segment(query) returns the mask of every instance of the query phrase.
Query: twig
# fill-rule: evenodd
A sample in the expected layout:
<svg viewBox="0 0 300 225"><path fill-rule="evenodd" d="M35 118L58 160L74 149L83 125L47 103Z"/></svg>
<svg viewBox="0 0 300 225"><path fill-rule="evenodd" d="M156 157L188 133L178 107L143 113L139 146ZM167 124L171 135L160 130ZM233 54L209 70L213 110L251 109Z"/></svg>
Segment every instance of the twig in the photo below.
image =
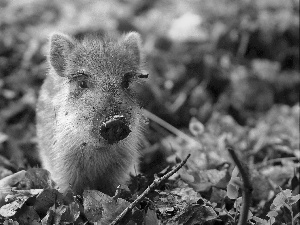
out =
<svg viewBox="0 0 300 225"><path fill-rule="evenodd" d="M299 158L297 157L284 157L286 158L281 158L271 159L267 161L265 161L257 165L255 165L255 168L258 170L264 168L262 167L266 167L274 163L278 162L282 162L284 160L291 160L289 161L298 160L299 162Z"/></svg>
<svg viewBox="0 0 300 225"><path fill-rule="evenodd" d="M185 159L172 170L160 178L156 178L152 183L141 195L137 197L137 199L133 202L109 225L114 225L118 224L123 217L129 212L139 203L145 198L145 196L155 189L160 184L164 181L166 180L179 170L187 161L190 156L190 153Z"/></svg>
<svg viewBox="0 0 300 225"><path fill-rule="evenodd" d="M249 44L250 36L249 32L247 31L245 31L242 35L239 47L238 46L237 57L240 58L244 57L247 50L248 44Z"/></svg>
<svg viewBox="0 0 300 225"><path fill-rule="evenodd" d="M242 205L242 209L240 213L240 216L238 225L242 225L247 224L248 214L251 202L252 185L251 185L248 173L245 170L232 147L228 147L227 150L228 150L240 173L241 177L243 181L242 196L243 201Z"/></svg>
<svg viewBox="0 0 300 225"><path fill-rule="evenodd" d="M177 136L178 136L187 141L188 142L190 142L195 143L195 142L201 146L203 145L200 142L184 133L173 126L157 116L147 110L144 109L143 112L144 115L148 118L155 122L169 131Z"/></svg>

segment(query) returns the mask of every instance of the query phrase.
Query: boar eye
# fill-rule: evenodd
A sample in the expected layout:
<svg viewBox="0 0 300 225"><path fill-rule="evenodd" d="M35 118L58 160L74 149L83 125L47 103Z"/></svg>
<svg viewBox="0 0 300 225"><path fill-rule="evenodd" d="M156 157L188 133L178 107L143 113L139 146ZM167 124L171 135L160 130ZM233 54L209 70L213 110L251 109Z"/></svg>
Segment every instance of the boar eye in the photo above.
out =
<svg viewBox="0 0 300 225"><path fill-rule="evenodd" d="M140 73L136 75L138 76L136 77L141 78L148 78L149 74L144 74Z"/></svg>
<svg viewBox="0 0 300 225"><path fill-rule="evenodd" d="M88 88L88 84L86 80L82 80L78 82L79 87L83 89Z"/></svg>
<svg viewBox="0 0 300 225"><path fill-rule="evenodd" d="M84 70L80 70L78 71L74 74L72 74L73 78L73 80L77 82L77 84L81 89L85 89L89 87L88 76L85 72Z"/></svg>
<svg viewBox="0 0 300 225"><path fill-rule="evenodd" d="M121 85L124 89L128 89L131 81L132 81L133 77L134 77L134 73L132 72L127 72L129 73L125 73L123 76L123 79Z"/></svg>

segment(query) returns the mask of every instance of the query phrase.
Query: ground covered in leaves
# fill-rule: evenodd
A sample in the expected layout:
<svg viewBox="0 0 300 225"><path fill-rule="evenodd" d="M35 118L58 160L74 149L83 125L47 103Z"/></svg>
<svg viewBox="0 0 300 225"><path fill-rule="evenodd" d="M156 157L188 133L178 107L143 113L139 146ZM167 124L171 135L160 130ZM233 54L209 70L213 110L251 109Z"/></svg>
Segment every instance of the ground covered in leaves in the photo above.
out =
<svg viewBox="0 0 300 225"><path fill-rule="evenodd" d="M248 1L226 0L193 0L189 1L171 0L140 1L136 0L70 1L25 0L19 1L1 0L0 5L0 180L0 224L7 224L109 224L140 195L154 180L164 176L177 164L191 154L185 165L167 180L162 181L129 211L118 224L144 224L148 225L165 224L237 224L243 202L241 195L242 183L239 173L227 150L232 147L247 169L253 188L248 224L288 224L294 225L299 224L299 93L300 87L299 64L299 0L256 0ZM39 168L35 130L35 107L39 89L45 77L47 68L46 56L48 49L48 38L51 33L58 30L78 37L90 32L118 36L125 32L135 30L142 34L146 69L149 73L149 80L137 91L149 119L149 125L143 144L140 174L132 178L129 184L118 189L114 198L93 190L86 190L82 196L74 196L72 190L64 195L58 192L47 171Z"/></svg>

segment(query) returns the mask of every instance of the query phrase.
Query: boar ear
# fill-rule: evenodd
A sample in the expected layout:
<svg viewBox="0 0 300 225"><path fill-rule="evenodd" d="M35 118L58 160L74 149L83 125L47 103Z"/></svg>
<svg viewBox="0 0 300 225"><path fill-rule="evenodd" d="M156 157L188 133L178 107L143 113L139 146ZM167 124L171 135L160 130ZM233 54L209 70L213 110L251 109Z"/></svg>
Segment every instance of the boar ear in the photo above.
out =
<svg viewBox="0 0 300 225"><path fill-rule="evenodd" d="M65 68L68 55L70 54L75 45L73 40L67 36L62 34L54 34L51 36L50 43L50 55L49 57L50 63L58 74L58 75L63 76L65 76L64 73Z"/></svg>
<svg viewBox="0 0 300 225"><path fill-rule="evenodd" d="M141 37L139 33L135 32L131 32L124 36L123 43L126 49L129 53L131 55L131 59L132 59L138 64L140 64L141 56L141 51L140 53L141 45Z"/></svg>

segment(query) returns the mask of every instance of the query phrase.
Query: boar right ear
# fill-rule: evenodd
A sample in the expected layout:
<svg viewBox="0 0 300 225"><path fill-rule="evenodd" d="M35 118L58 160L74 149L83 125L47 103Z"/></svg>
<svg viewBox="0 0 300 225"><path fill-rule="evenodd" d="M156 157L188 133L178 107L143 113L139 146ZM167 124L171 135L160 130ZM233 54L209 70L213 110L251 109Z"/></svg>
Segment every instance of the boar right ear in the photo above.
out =
<svg viewBox="0 0 300 225"><path fill-rule="evenodd" d="M70 54L75 45L74 41L69 38L68 36L61 34L54 34L51 36L50 43L50 55L49 57L50 63L53 67L57 73L57 74L61 76L65 76L64 72L66 65L68 55Z"/></svg>
<svg viewBox="0 0 300 225"><path fill-rule="evenodd" d="M123 44L126 48L128 53L132 56L129 57L136 62L134 63L140 64L141 59L141 55L140 51L141 47L141 37L139 33L135 32L129 32L128 34L124 36L123 40Z"/></svg>

